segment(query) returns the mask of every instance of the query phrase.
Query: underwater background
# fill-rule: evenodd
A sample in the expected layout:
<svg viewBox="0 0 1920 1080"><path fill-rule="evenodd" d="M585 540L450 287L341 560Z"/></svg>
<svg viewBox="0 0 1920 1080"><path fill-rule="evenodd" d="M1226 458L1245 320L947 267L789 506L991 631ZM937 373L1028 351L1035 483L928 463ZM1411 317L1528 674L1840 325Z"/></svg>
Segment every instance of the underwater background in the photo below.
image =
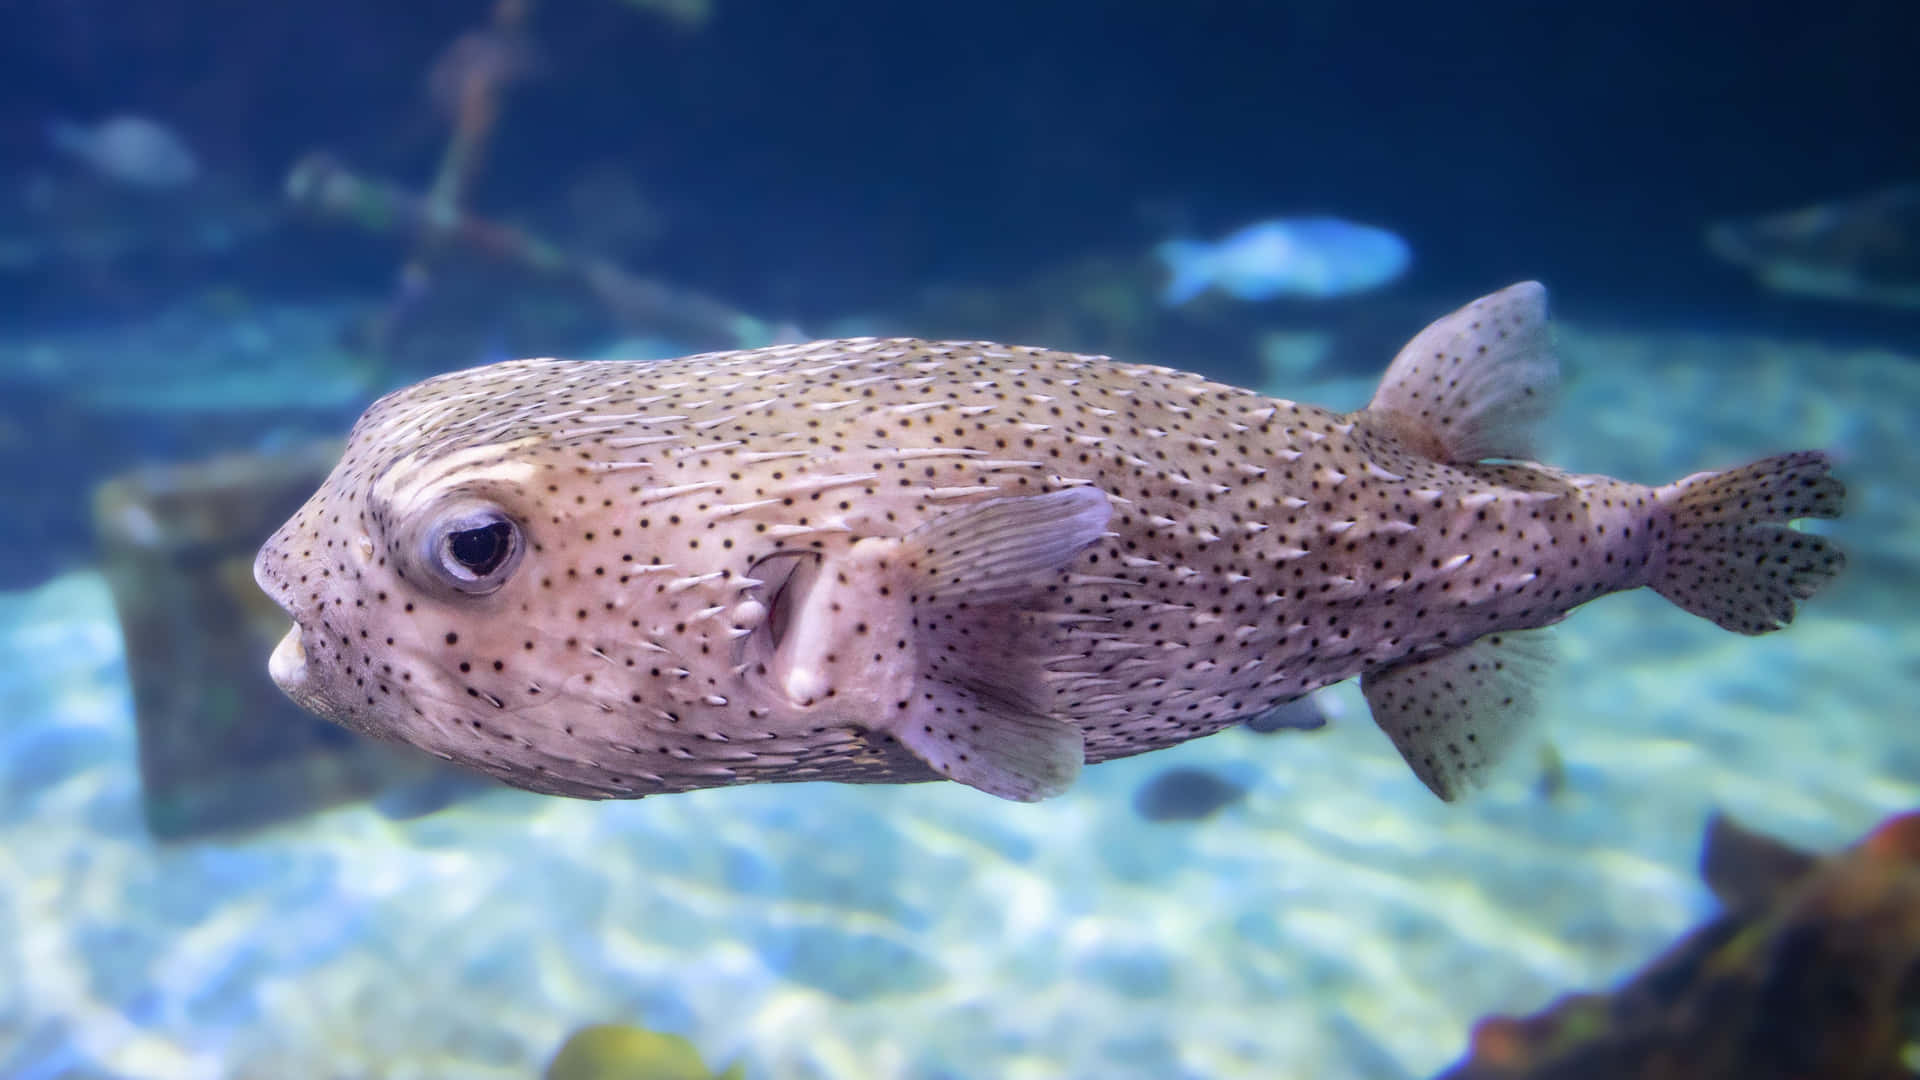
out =
<svg viewBox="0 0 1920 1080"><path fill-rule="evenodd" d="M1694 864L1714 810L1813 850L1838 848L1920 795L1920 69L1920 6L1883 3L968 3L574 0L289 3L15 0L0 6L0 954L0 1078L539 1077L570 1032L611 1022L683 1037L718 1071L799 1078L1425 1078L1462 1057L1473 1021L1616 983L1715 910ZM378 394L433 373L518 355L641 358L855 333L996 339L1172 365L1305 402L1354 409L1407 336L1474 297L1531 277L1549 286L1566 388L1547 431L1546 462L1651 483L1805 446L1830 450L1849 489L1845 576L1779 635L1737 638L1644 592L1602 598L1566 621L1544 709L1549 746L1464 803L1441 804L1409 773L1349 685L1313 698L1324 729L1224 733L1087 771L1068 795L1029 806L957 786L750 786L595 805L486 787L304 716L265 679L265 657L286 621L250 584L252 551L323 475L352 419ZM1327 276L1354 255L1324 218L1393 234L1411 258ZM1218 254L1215 286L1178 302L1166 291L1180 251ZM1278 227L1313 239L1319 277L1246 241Z"/></svg>

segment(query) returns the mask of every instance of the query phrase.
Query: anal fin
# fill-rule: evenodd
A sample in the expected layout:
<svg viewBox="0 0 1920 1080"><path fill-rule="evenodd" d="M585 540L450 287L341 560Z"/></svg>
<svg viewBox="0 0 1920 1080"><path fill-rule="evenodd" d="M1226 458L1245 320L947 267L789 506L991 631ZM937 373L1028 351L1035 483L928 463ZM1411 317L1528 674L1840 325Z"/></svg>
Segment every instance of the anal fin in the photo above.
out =
<svg viewBox="0 0 1920 1080"><path fill-rule="evenodd" d="M1373 716L1420 779L1443 800L1451 801L1464 792L1484 783L1490 770L1525 734L1535 712L1535 689L1551 657L1546 630L1491 633L1459 648L1401 663L1363 676L1361 686Z"/></svg>

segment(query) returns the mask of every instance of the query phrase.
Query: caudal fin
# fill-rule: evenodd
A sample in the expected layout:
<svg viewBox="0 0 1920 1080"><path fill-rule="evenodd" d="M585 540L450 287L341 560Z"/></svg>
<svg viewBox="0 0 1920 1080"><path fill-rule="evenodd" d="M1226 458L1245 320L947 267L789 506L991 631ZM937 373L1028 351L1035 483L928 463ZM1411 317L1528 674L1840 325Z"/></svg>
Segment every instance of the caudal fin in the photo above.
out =
<svg viewBox="0 0 1920 1080"><path fill-rule="evenodd" d="M1682 608L1742 634L1761 634L1784 627L1794 618L1797 601L1809 598L1832 580L1845 564L1844 554L1827 538L1791 528L1787 523L1801 518L1834 518L1841 514L1845 487L1829 474L1830 463L1825 453L1809 451L1778 456L1726 471L1701 473L1655 490L1674 518L1664 571L1651 583L1655 590Z"/></svg>
<svg viewBox="0 0 1920 1080"><path fill-rule="evenodd" d="M1169 271L1169 280L1161 295L1161 304L1170 307L1181 306L1213 286L1214 268L1211 248L1204 244L1185 240L1171 240L1158 245L1155 253Z"/></svg>

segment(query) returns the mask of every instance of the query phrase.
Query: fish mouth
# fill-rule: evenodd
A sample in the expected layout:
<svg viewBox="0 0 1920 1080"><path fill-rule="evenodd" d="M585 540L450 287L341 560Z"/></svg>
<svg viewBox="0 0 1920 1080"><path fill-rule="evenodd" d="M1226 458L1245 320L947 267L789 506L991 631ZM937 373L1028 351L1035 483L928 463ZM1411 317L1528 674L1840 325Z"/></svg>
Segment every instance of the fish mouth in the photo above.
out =
<svg viewBox="0 0 1920 1080"><path fill-rule="evenodd" d="M302 628L287 591L274 568L275 564L285 561L278 551L278 535L264 544L254 559L253 576L256 584L269 599L293 620L269 657L267 667L270 677L289 697L311 711L319 711L302 638Z"/></svg>
<svg viewBox="0 0 1920 1080"><path fill-rule="evenodd" d="M345 722L345 714L327 696L323 680L314 678L302 640L302 628L296 622L281 639L268 660L267 671L274 682L297 706L314 715L338 722Z"/></svg>
<svg viewBox="0 0 1920 1080"><path fill-rule="evenodd" d="M308 686L308 665L299 627L296 622L288 631L275 648L268 661L268 672L276 684L290 696L299 699Z"/></svg>

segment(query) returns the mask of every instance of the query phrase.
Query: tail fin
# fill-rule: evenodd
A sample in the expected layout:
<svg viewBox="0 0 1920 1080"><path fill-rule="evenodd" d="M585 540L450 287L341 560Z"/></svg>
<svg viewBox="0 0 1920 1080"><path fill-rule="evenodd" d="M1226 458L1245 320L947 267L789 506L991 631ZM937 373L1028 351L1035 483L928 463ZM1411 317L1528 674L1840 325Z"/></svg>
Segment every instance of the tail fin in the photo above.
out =
<svg viewBox="0 0 1920 1080"><path fill-rule="evenodd" d="M1787 523L1800 518L1835 518L1842 512L1844 485L1829 475L1830 462L1824 453L1809 451L1778 456L1730 470L1697 474L1655 490L1674 518L1665 567L1651 586L1681 608L1742 634L1760 634L1779 629L1793 620L1796 601L1807 599L1832 580L1845 564L1844 554L1827 538L1789 528Z"/></svg>
<svg viewBox="0 0 1920 1080"><path fill-rule="evenodd" d="M1162 304L1169 307L1180 306L1202 293L1213 284L1214 269L1211 248L1206 244L1185 240L1170 240L1158 245L1154 252L1170 271L1170 278L1160 297Z"/></svg>

